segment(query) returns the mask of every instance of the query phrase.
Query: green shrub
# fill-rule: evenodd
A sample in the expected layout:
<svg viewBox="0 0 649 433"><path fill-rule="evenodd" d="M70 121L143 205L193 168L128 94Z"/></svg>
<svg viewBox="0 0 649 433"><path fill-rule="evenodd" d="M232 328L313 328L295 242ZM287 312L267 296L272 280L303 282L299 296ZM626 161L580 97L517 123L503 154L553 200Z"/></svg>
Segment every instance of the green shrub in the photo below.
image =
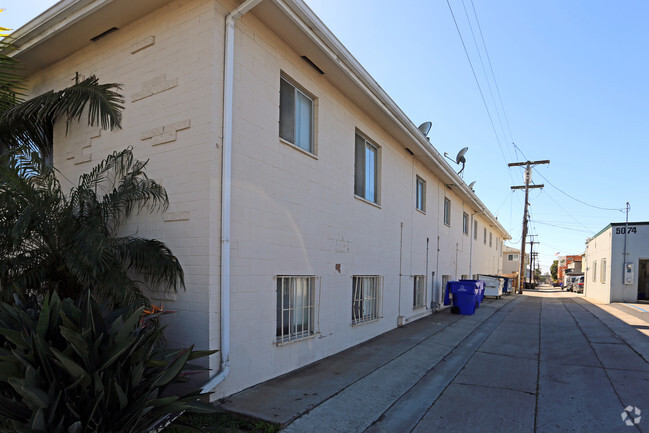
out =
<svg viewBox="0 0 649 433"><path fill-rule="evenodd" d="M179 350L166 350L159 345L163 330L151 324L162 312L132 307L113 311L101 308L88 291L78 306L70 298L62 301L54 291L45 298L41 306L25 307L17 301L16 305L0 303L0 426L4 426L5 431L62 433L101 432L143 432L162 416L179 411L200 412L211 412L213 407L200 401L198 392L179 397L163 393L170 383L179 378L188 367L187 361L213 353L204 351L194 351L190 348Z"/></svg>

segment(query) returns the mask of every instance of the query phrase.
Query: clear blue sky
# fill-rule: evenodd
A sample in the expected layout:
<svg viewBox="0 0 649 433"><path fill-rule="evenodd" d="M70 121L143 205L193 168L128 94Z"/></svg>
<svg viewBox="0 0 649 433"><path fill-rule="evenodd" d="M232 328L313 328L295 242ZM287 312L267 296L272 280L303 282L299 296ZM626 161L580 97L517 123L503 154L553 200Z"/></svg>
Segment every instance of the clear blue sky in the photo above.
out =
<svg viewBox="0 0 649 433"><path fill-rule="evenodd" d="M623 209L627 201L631 203L630 221L649 221L649 55L649 3L644 0L609 1L588 0L448 0L482 90L483 100L446 0L306 0L306 2L416 125L428 120L433 122L430 141L438 150L454 156L462 147L469 146L464 178L467 182L476 181L475 191L513 237L511 245L520 248L523 192L512 192L509 186L523 184L522 170L507 167L507 162L551 159L551 165L537 167L532 181L546 188L530 191L531 232L538 235L541 266L546 271L557 254L583 254L585 239L612 222L624 221L625 213L592 208L564 194L598 207ZM12 0L0 2L2 26L17 28L56 2L49 0Z"/></svg>

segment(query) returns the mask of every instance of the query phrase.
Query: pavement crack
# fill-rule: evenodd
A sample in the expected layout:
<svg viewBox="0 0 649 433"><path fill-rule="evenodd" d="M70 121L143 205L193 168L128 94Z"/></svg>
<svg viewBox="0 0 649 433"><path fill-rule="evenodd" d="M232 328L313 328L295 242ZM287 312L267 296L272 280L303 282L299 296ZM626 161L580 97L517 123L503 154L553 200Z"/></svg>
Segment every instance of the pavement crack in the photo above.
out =
<svg viewBox="0 0 649 433"><path fill-rule="evenodd" d="M478 384L461 382L457 382L456 385L462 385L466 386L483 388L487 389L491 389L504 390L513 391L530 395L535 395L536 393L534 392L526 391L519 389L508 387L491 386L482 384Z"/></svg>

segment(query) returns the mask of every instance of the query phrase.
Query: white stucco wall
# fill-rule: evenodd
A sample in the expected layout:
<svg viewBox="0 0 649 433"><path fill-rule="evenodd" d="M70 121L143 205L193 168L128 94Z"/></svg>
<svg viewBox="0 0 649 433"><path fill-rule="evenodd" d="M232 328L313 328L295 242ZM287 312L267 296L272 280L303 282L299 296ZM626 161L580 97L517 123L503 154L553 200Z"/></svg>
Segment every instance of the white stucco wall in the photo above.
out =
<svg viewBox="0 0 649 433"><path fill-rule="evenodd" d="M232 364L230 376L217 390L217 395L225 395L307 364L362 342L397 326L400 316L404 322L432 313L429 308L413 310L413 275L427 275L428 308L433 300L431 273L435 272L436 295L441 297L442 274L457 279L469 272L470 236L462 233L463 211L470 215L475 211L419 163L377 123L324 76L316 71L252 16L248 15L236 27L237 54L235 58L235 87L232 214ZM317 279L317 337L283 345L275 345L276 319L276 279L277 275L314 275ZM282 73L315 98L316 110L316 155L308 154L282 141L278 134L280 77ZM357 129L380 148L380 204L376 206L354 196L354 137ZM383 316L380 320L351 327L352 279L353 275L379 275L384 279ZM472 273L498 273L502 233L498 233L478 214L478 241L474 242ZM426 213L415 208L416 175L426 180ZM445 196L451 200L451 225L443 224L443 205ZM486 245L481 234L486 224L488 231Z"/></svg>
<svg viewBox="0 0 649 433"><path fill-rule="evenodd" d="M81 173L89 171L107 155L132 145L136 159L149 160L145 173L165 186L171 205L166 213L143 214L129 219L123 228L122 233L158 239L166 243L180 260L184 270L187 291L171 297L152 295L153 301L176 313L165 317L169 325L167 333L170 345L185 346L192 344L201 349L218 346L219 254L220 245L219 176L221 164L220 151L222 72L222 60L214 55L215 47L223 45L222 13L211 0L194 0L174 2L90 44L82 50L30 76L31 94L35 95L53 89L58 90L71 84L77 71L83 78L95 73L101 83L120 83L124 101L122 129L98 132L99 128L87 128L84 117L80 125L72 124L66 136L64 124L58 124L55 133L54 164L62 173L61 179L64 185L73 186ZM218 369L218 362L211 367Z"/></svg>
<svg viewBox="0 0 649 433"><path fill-rule="evenodd" d="M611 255L612 239L611 228L609 227L586 244L585 264L581 267L584 272L584 296L606 303L611 302ZM601 271L602 259L606 259L607 268L605 282L601 278Z"/></svg>
<svg viewBox="0 0 649 433"><path fill-rule="evenodd" d="M624 284L623 279L625 227L624 223L614 223L597 236L588 242L585 259L587 264L585 295L604 302L634 302L638 300L639 268L640 260L649 260L649 223L629 223L629 232L626 237L627 243L626 247L627 257L626 261L631 263L633 267L633 284ZM601 282L601 259L606 259L606 282ZM592 270L594 261L597 261L596 281L594 283Z"/></svg>
<svg viewBox="0 0 649 433"><path fill-rule="evenodd" d="M431 305L441 298L442 276L458 279L464 274L498 274L502 268L502 238L504 234L436 177L365 110L314 69L253 15L245 14L235 26L235 68L232 165L231 372L214 393L219 398L300 367L371 338L399 325L432 313ZM64 127L58 127L55 139L55 164L66 178L73 181L108 154L132 145L137 159L150 159L147 174L162 183L169 193L170 209L165 215L142 215L129 220L123 231L163 240L179 258L186 274L187 291L164 301L167 308L177 313L169 318L169 342L173 345L195 344L197 348L219 348L220 199L224 8L217 1L175 1L30 77L33 94L67 86L75 73L97 75L102 82L122 83L125 100L123 130L90 134L88 128L73 126L66 137ZM276 279L277 275L312 275L316 277L316 337L276 346ZM308 154L278 139L280 73L286 74L316 98L316 155ZM358 129L380 148L380 204L376 206L354 196L354 134ZM377 274L383 278L382 319L351 327L352 276ZM414 275L427 275L427 308L412 309ZM415 176L426 180L426 212L415 210ZM463 211L478 221L477 240L472 241L472 223L467 236L461 232ZM451 199L451 225L443 224L444 197ZM216 356L210 366L216 371L218 367Z"/></svg>

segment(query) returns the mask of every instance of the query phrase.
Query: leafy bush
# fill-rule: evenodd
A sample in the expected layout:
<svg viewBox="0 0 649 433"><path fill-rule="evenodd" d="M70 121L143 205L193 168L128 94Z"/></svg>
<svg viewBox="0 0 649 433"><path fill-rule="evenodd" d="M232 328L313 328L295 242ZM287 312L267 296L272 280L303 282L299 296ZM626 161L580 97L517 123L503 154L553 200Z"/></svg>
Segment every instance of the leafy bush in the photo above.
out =
<svg viewBox="0 0 649 433"><path fill-rule="evenodd" d="M79 299L87 290L92 290L95 296L118 306L138 301L143 305L149 304L142 292L143 287L159 288L176 291L178 287L184 288L184 273L178 260L163 242L120 233L120 227L132 212L166 210L169 201L165 189L145 174L146 161L137 161L130 148L110 155L89 172L81 176L77 185L67 193L54 171L35 152L30 158L22 159L11 153L0 155L0 298L8 303L15 292L24 297L34 291L43 295L55 291L63 298Z"/></svg>
<svg viewBox="0 0 649 433"><path fill-rule="evenodd" d="M194 351L190 348L179 350L166 350L158 345L163 331L160 327L149 325L162 313L158 310L145 314L143 307L123 308L115 311L102 309L88 291L78 306L70 299L61 300L54 291L44 299L41 307L0 303L0 422L8 431L62 433L101 432L144 432L158 419L167 414L181 411L198 412L211 412L213 407L200 401L197 391L181 397L163 394L170 384L181 376L188 367L187 361L213 353L205 351Z"/></svg>

